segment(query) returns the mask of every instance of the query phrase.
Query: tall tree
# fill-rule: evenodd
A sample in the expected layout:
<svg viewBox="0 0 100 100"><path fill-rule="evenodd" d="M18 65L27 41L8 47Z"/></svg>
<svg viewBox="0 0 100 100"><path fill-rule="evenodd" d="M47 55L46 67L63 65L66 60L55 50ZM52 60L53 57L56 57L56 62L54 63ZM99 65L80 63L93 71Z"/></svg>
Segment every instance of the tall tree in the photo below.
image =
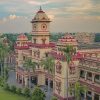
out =
<svg viewBox="0 0 100 100"><path fill-rule="evenodd" d="M10 49L9 51L9 46L4 45L6 44L0 43L0 63L1 71L1 75L4 76L4 69L5 63L5 59L9 53Z"/></svg>
<svg viewBox="0 0 100 100"><path fill-rule="evenodd" d="M67 68L68 67L70 62L72 59L73 54L77 53L76 52L76 49L74 48L72 47L74 46L68 45L67 44L66 49L65 47L62 51L64 52L66 58L67 66L68 64ZM68 100L68 68L67 70L66 76L67 82L66 80L67 90L67 100Z"/></svg>
<svg viewBox="0 0 100 100"><path fill-rule="evenodd" d="M73 87L69 87L70 94L71 92L73 94L74 93L75 100L81 100L81 93L86 93L87 91L87 87L85 86L83 86L78 82L77 81Z"/></svg>
<svg viewBox="0 0 100 100"><path fill-rule="evenodd" d="M32 69L34 73L36 67L36 63L34 62L32 62L32 60L28 58L28 59L25 60L24 65L25 68L29 73L31 68ZM31 77L29 75L29 88L30 86Z"/></svg>
<svg viewBox="0 0 100 100"><path fill-rule="evenodd" d="M48 57L46 58L41 61L41 66L45 69L43 70L47 70L49 75L52 74L53 75L55 71L55 67L54 69L55 65L55 63L53 58L52 57ZM48 75L48 98L50 94L50 79Z"/></svg>

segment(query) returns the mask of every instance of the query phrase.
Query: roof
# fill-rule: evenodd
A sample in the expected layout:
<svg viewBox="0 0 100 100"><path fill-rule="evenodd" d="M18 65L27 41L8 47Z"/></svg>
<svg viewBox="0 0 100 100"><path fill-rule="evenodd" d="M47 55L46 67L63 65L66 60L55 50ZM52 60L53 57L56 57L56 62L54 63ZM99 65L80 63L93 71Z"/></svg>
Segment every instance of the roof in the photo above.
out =
<svg viewBox="0 0 100 100"><path fill-rule="evenodd" d="M39 22L37 21L41 22L39 21L46 22L44 21L49 22L50 22L50 20L46 14L42 9L41 6L38 12L37 12L34 18L33 18L31 22L34 23L35 22Z"/></svg>
<svg viewBox="0 0 100 100"><path fill-rule="evenodd" d="M28 39L26 35L22 33L17 37L17 41L27 41Z"/></svg>
<svg viewBox="0 0 100 100"><path fill-rule="evenodd" d="M66 35L59 39L58 40L58 45L59 43L62 44L68 44L73 45L77 45L77 41L72 35L68 34L66 34Z"/></svg>

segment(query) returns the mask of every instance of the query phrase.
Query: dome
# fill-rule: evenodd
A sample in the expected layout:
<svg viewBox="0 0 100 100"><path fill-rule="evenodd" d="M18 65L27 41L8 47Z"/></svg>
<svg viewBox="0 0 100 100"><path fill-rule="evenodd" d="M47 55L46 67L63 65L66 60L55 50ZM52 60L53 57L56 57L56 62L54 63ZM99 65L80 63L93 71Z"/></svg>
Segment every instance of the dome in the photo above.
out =
<svg viewBox="0 0 100 100"><path fill-rule="evenodd" d="M28 40L27 36L22 33L23 34L20 34L17 38L18 41L27 41Z"/></svg>
<svg viewBox="0 0 100 100"><path fill-rule="evenodd" d="M34 23L35 22L39 22L37 21L41 22L39 21L46 22L44 21L49 22L50 22L50 20L46 14L42 9L41 6L38 12L37 12L34 18L33 18L31 22Z"/></svg>
<svg viewBox="0 0 100 100"><path fill-rule="evenodd" d="M73 36L68 34L68 35L63 36L60 40L59 38L59 41L64 42L76 42L76 40Z"/></svg>
<svg viewBox="0 0 100 100"><path fill-rule="evenodd" d="M58 40L58 45L59 43L64 44L77 45L77 41L72 35L68 34L66 34L66 35L62 37L62 38Z"/></svg>

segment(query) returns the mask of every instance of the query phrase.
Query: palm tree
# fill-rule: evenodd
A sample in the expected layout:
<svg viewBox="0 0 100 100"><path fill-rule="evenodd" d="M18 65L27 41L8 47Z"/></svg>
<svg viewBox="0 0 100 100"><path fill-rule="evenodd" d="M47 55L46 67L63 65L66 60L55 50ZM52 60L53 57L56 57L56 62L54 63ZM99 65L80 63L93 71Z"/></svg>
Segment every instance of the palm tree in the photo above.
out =
<svg viewBox="0 0 100 100"><path fill-rule="evenodd" d="M25 60L24 64L23 64L26 70L30 72L31 67L34 73L36 67L36 63L34 62L32 62L32 60L28 58L28 59ZM29 75L29 87L30 85L31 77Z"/></svg>
<svg viewBox="0 0 100 100"><path fill-rule="evenodd" d="M0 64L1 70L1 74L4 78L4 71L5 59L9 53L9 51L10 51L8 46L7 46L2 43L0 43Z"/></svg>
<svg viewBox="0 0 100 100"><path fill-rule="evenodd" d="M67 44L66 49L65 47L62 51L64 52L66 59L68 67L69 65L69 64L72 59L73 54L77 53L76 52L76 49L74 48L72 47L74 46L68 45ZM67 70L66 76L67 80L66 82L67 88L67 100L68 100L68 68Z"/></svg>
<svg viewBox="0 0 100 100"><path fill-rule="evenodd" d="M46 70L47 70L49 75L52 74L54 75L55 68L53 67L55 67L55 63L53 58L51 57L47 57L47 58L42 60L41 63L41 64L45 71ZM48 76L48 98L50 99L49 95L50 93L50 78Z"/></svg>
<svg viewBox="0 0 100 100"><path fill-rule="evenodd" d="M78 83L77 81L74 86L75 87L70 87L69 89L70 93L74 93L75 100L81 100L81 93L86 93L87 91L87 87L85 86L80 85L79 81Z"/></svg>

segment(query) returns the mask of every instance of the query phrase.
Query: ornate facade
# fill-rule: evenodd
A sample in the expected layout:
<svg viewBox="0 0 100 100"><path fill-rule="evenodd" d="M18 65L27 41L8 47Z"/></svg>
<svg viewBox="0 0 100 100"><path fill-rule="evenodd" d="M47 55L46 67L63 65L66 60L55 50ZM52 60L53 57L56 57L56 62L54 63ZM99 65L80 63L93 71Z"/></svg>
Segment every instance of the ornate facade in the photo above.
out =
<svg viewBox="0 0 100 100"><path fill-rule="evenodd" d="M31 22L32 24L32 31L31 33L32 37L32 41L29 41L27 37L23 34L20 34L17 39L15 47L16 55L17 66L16 67L16 81L24 86L29 86L32 82L37 85L42 86L46 85L49 77L51 81L51 87L53 87L53 93L56 97L57 95L58 100L66 100L67 97L68 99L69 100L73 100L73 98L74 94L70 93L68 90L69 87L73 85L80 79L80 82L82 82L79 74L80 74L83 67L81 69L80 65L81 61L83 61L83 57L85 60L85 54L88 54L89 51L82 50L78 50L78 44L75 38L68 34L63 37L60 39L59 39L57 43L50 42L49 38L50 36L49 28L50 20L43 10L40 7L40 9L36 14L34 18L33 18ZM55 61L55 71L54 78L52 74L48 74L46 70L45 72L43 68L40 64L41 60L46 58L47 56L47 54L53 56ZM66 45L72 45L73 49L77 50L75 54L72 54L72 58L69 64L66 62L66 58L64 52L62 52L62 49L66 47ZM32 71L32 69L28 70L26 70L23 64L27 58L33 59L31 60L36 63L36 65L35 72ZM97 53L98 54L100 54L100 48ZM93 50L91 50L92 52L96 52ZM30 81L30 76L31 78L31 83ZM97 57L100 58L100 55ZM99 85L99 89L100 88L100 84ZM96 100L100 100L100 98ZM100 90L99 93L100 95ZM95 100L97 99L92 99ZM80 59L80 63L79 62ZM98 81L100 82L100 80Z"/></svg>

